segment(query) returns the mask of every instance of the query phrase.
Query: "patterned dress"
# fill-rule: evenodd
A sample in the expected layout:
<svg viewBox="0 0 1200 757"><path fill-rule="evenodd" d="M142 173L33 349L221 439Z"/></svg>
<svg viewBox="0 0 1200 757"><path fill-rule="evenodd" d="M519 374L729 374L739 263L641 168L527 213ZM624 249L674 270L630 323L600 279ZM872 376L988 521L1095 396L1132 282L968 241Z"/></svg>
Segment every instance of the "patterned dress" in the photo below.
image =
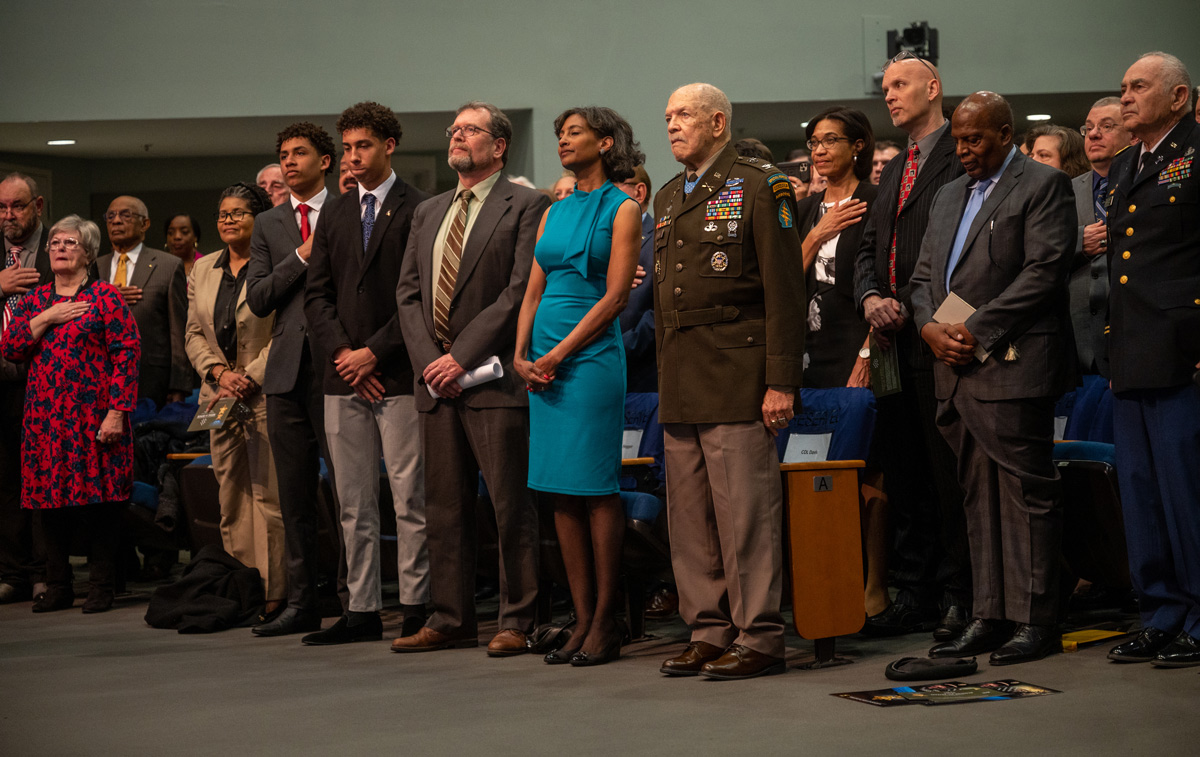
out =
<svg viewBox="0 0 1200 757"><path fill-rule="evenodd" d="M22 508L43 509L128 500L132 490L133 446L128 414L124 436L116 443L102 444L96 439L99 428L110 407L130 413L136 408L140 336L131 312L116 288L103 281L85 284L74 297L57 296L53 282L34 289L21 299L0 344L0 353L11 362L29 362L22 441ZM93 307L73 321L49 327L40 340L33 341L29 320L52 305L63 300L89 302Z"/></svg>

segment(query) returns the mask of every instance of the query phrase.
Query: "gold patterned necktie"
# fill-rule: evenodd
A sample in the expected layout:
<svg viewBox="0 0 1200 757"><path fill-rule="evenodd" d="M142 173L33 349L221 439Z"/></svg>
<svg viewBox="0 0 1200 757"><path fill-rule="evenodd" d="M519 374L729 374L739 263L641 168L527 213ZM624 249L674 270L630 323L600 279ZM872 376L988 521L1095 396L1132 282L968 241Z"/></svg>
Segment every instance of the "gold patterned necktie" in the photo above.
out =
<svg viewBox="0 0 1200 757"><path fill-rule="evenodd" d="M118 262L116 271L113 282L115 286L124 287L128 285L127 268L129 257L127 253L119 253Z"/></svg>
<svg viewBox="0 0 1200 757"><path fill-rule="evenodd" d="M434 321L435 337L442 343L450 343L449 311L462 254L469 203L473 196L470 190L463 190L459 206L443 245L443 252L434 300Z"/></svg>

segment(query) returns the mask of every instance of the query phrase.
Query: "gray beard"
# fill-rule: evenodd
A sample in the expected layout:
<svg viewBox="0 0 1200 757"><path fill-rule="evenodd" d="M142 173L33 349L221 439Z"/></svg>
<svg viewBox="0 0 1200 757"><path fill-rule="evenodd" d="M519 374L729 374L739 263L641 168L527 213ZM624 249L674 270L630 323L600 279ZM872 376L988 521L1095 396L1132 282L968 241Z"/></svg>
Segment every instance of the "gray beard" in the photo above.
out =
<svg viewBox="0 0 1200 757"><path fill-rule="evenodd" d="M448 165L458 173L473 173L478 167L472 157L469 154L462 157L452 157L448 158Z"/></svg>

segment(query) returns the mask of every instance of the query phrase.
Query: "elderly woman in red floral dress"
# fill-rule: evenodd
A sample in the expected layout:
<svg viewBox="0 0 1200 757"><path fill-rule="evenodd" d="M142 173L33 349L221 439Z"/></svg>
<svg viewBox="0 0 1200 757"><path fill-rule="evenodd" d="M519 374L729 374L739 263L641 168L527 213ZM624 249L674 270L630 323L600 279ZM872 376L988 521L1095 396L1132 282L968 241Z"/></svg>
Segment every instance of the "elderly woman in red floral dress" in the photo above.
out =
<svg viewBox="0 0 1200 757"><path fill-rule="evenodd" d="M45 541L47 592L33 607L34 613L66 609L75 603L68 557L73 534L79 532L88 542L91 587L82 612L101 612L111 608L121 512L131 496L133 453L129 414L136 408L140 336L134 320L118 289L104 281L89 281L88 266L95 260L101 238L98 226L72 214L50 228L48 249L55 280L25 294L6 316L8 324L0 341L0 353L11 362L29 362L22 445L22 507L38 510Z"/></svg>

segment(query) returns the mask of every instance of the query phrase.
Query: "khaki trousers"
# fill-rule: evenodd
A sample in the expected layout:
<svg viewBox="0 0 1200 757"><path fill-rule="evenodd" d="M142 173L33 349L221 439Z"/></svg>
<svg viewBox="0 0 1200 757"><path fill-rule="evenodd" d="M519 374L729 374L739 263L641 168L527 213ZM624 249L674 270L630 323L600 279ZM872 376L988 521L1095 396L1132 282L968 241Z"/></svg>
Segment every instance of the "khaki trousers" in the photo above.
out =
<svg viewBox="0 0 1200 757"><path fill-rule="evenodd" d="M245 403L254 416L248 421L231 420L225 427L210 430L210 444L214 470L218 483L221 516L220 528L224 550L247 566L257 568L263 579L266 599L270 601L283 600L287 593L287 579L284 531L279 501L276 474L267 434L266 399L261 393Z"/></svg>
<svg viewBox="0 0 1200 757"><path fill-rule="evenodd" d="M784 657L784 624L780 609L782 590L782 486L775 443L761 422L717 424L664 424L668 521L673 565L680 601L679 612L692 630L691 639L723 647L736 643L773 657Z"/></svg>

